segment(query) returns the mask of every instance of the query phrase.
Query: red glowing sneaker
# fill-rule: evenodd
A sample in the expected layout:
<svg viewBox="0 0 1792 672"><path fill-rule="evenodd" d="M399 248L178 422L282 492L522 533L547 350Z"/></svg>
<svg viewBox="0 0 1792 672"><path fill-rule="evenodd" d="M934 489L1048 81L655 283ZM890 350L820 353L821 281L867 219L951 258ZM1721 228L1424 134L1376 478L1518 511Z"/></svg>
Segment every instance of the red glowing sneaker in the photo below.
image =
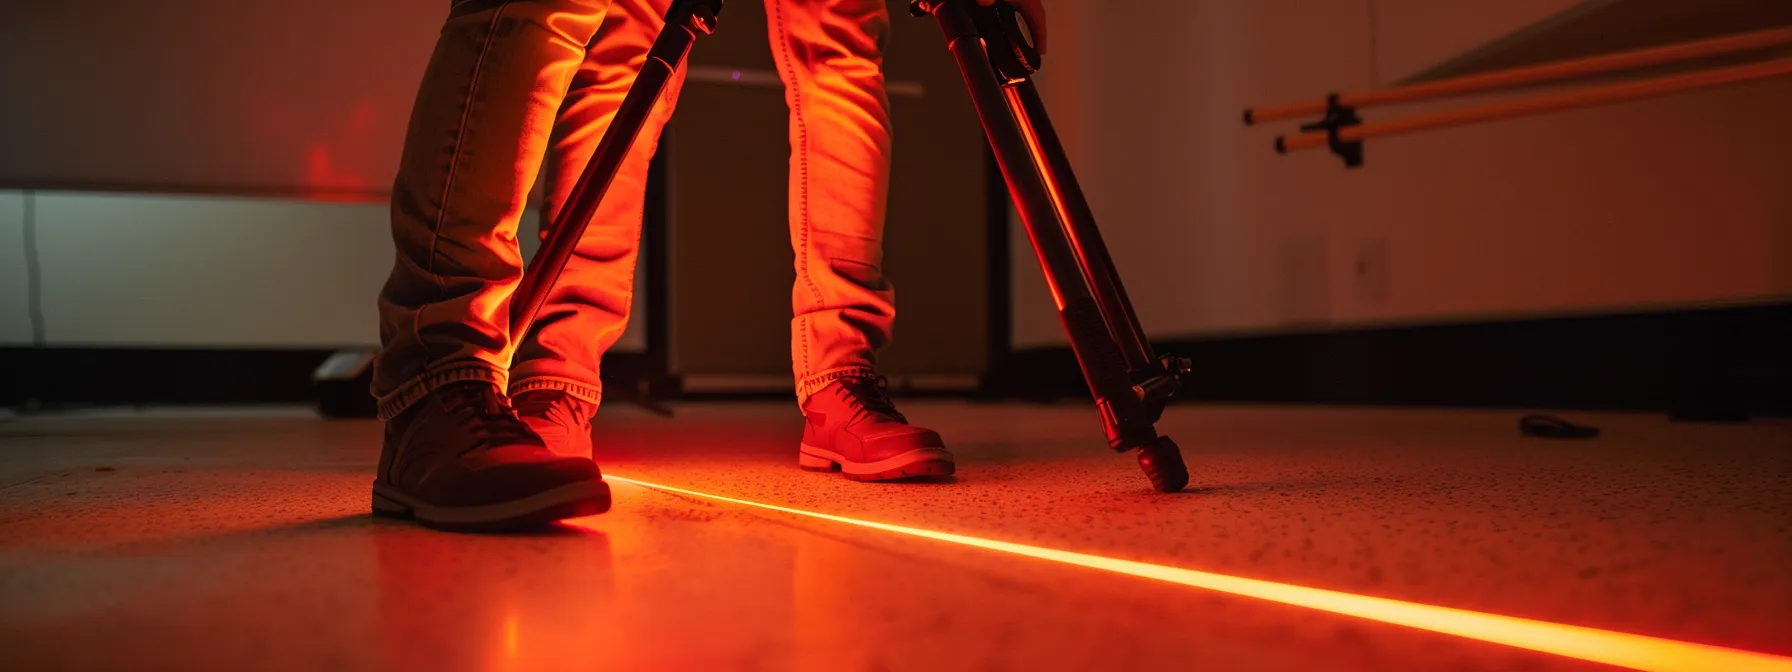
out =
<svg viewBox="0 0 1792 672"><path fill-rule="evenodd" d="M840 471L846 478L862 481L881 481L920 477L944 477L954 473L955 465L940 436L934 431L909 425L888 397L884 378L858 377L842 379L815 393L803 406L806 423L799 455L799 466L812 471Z"/></svg>
<svg viewBox="0 0 1792 672"><path fill-rule="evenodd" d="M532 390L516 394L513 399L519 418L543 439L549 449L559 456L593 458L591 419L597 411L596 405L559 390Z"/></svg>
<svg viewBox="0 0 1792 672"><path fill-rule="evenodd" d="M386 424L384 442L372 496L375 515L414 519L425 526L466 531L493 531L537 527L557 520L601 513L610 507L610 490L590 458L556 456L533 430L519 420L497 386L479 380L443 385Z"/></svg>

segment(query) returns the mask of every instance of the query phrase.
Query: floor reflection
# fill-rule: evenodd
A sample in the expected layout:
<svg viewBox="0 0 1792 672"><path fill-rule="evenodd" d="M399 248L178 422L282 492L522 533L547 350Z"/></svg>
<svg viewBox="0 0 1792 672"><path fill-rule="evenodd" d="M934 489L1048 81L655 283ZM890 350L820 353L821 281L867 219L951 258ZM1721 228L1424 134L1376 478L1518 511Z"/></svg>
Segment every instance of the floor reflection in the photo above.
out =
<svg viewBox="0 0 1792 672"><path fill-rule="evenodd" d="M1216 593L617 482L615 510L545 534L493 536L440 533L367 515L368 477L377 466L378 425L285 419L34 418L0 428L0 540L0 670L75 669L279 670L766 670L1146 669L1169 666L1232 670L1585 669L1574 660ZM953 484L887 489L798 471L791 463L788 407L682 407L676 422L640 414L609 417L606 472L754 502L1178 567L1788 655L1788 561L1785 426L1689 427L1644 418L1600 417L1606 436L1570 451L1516 435L1507 418L1479 413L1366 413L1355 410L1206 410L1166 416L1167 432L1199 438L1199 489L1178 498L1149 493L1132 462L1069 441L1087 433L1087 408L920 407L964 452L963 477Z"/></svg>
<svg viewBox="0 0 1792 672"><path fill-rule="evenodd" d="M615 648L616 578L611 538L602 531L564 526L555 532L522 541L532 548L521 555L503 547L519 542L515 537L473 537L402 530L379 530L370 536L377 567L378 633L383 668L404 670L476 669L506 672L606 662Z"/></svg>

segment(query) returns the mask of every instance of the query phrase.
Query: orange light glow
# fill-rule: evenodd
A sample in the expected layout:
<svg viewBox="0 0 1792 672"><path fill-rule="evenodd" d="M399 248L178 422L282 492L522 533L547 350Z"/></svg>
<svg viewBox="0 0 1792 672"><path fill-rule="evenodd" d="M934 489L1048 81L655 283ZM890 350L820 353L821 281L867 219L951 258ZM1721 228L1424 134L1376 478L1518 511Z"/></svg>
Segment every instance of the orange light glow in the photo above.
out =
<svg viewBox="0 0 1792 672"><path fill-rule="evenodd" d="M1792 658L1680 641L1367 596L1066 551L851 518L716 495L606 474L605 479L657 490L989 550L1201 588L1568 657L1640 670L1663 671L1792 672Z"/></svg>
<svg viewBox="0 0 1792 672"><path fill-rule="evenodd" d="M507 658L514 660L517 658L518 648L518 620L515 612L510 612L505 615L504 628L505 650Z"/></svg>
<svg viewBox="0 0 1792 672"><path fill-rule="evenodd" d="M322 143L312 143L308 148L306 158L306 183L311 192L310 197L314 200L329 202L359 202L365 199L364 193L371 189L371 183L357 175L338 169L335 164L331 150Z"/></svg>

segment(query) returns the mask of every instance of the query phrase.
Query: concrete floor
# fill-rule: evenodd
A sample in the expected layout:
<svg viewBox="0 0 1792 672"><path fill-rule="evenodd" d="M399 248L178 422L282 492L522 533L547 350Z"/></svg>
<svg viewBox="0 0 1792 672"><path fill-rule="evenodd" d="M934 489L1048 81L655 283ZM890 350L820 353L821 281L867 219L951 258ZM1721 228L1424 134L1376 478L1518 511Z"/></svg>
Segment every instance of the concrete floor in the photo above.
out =
<svg viewBox="0 0 1792 672"><path fill-rule="evenodd" d="M535 535L471 536L433 532L368 516L368 485L378 452L377 424L325 421L293 411L34 416L0 424L0 669L683 669L946 670L1191 668L1237 670L1610 669L1559 656L1243 597L617 483L615 511ZM1680 425L1655 416L1572 415L1605 430L1593 441L1553 441L1520 437L1513 412L1174 407L1159 426L1182 444L1195 478L1187 494L1152 494L1131 458L1104 452L1092 411L1081 406L993 406L906 402L911 419L939 428L962 457L954 483L862 484L796 470L793 451L801 427L790 404L690 405L669 420L617 405L599 419L600 461L610 474L788 507L1203 571L1792 656L1792 424Z"/></svg>

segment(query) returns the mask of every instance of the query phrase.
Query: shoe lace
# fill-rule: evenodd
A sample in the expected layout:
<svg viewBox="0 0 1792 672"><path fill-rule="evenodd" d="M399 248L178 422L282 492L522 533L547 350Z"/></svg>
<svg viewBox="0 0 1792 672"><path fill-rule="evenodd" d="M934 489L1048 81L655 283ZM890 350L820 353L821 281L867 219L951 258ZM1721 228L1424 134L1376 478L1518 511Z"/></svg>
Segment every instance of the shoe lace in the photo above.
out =
<svg viewBox="0 0 1792 672"><path fill-rule="evenodd" d="M888 394L888 380L883 375L874 377L859 377L843 379L840 388L842 394L847 396L854 410L848 424L853 424L864 418L880 414L906 424L906 418L897 409L893 401Z"/></svg>
<svg viewBox="0 0 1792 672"><path fill-rule="evenodd" d="M466 424L475 441L463 454L476 450L488 450L497 446L519 443L538 443L539 439L529 427L521 421L507 399L490 385L465 385L446 391L443 401L448 411Z"/></svg>

